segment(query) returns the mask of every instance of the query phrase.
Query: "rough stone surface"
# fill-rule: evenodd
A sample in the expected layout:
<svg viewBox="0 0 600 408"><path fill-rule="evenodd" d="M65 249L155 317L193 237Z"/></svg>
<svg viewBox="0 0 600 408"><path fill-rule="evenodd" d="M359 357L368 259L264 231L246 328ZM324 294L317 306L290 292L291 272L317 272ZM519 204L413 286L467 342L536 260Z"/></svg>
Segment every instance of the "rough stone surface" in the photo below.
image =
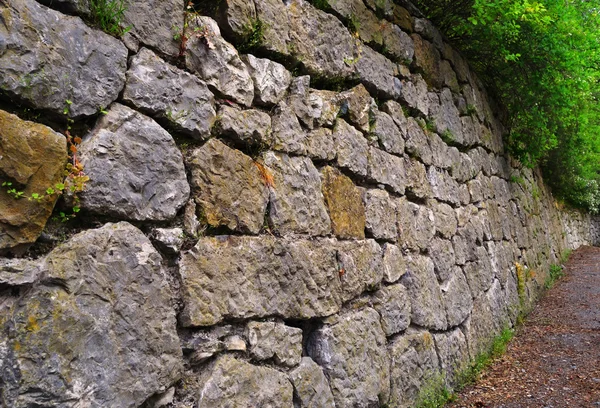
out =
<svg viewBox="0 0 600 408"><path fill-rule="evenodd" d="M250 322L247 326L247 335L250 346L250 352L253 357L259 360L267 360L273 358L276 363L290 367L300 364L302 353L302 329L290 327L281 323L271 322Z"/></svg>
<svg viewBox="0 0 600 408"><path fill-rule="evenodd" d="M191 172L192 197L196 203L203 218L208 225L216 227L223 225L232 230L239 230L257 234L264 225L264 218L268 200L268 191L258 166L247 156L236 150L230 148L215 139L212 139L203 146L191 152L188 162Z"/></svg>
<svg viewBox="0 0 600 408"><path fill-rule="evenodd" d="M384 24L382 29L383 45L389 54L395 58L408 65L412 62L414 54L414 43L411 37L400 28L394 24Z"/></svg>
<svg viewBox="0 0 600 408"><path fill-rule="evenodd" d="M440 282L444 282L448 280L452 273L455 265L455 256L453 247L451 241L437 237L434 237L431 242L429 249L429 253L434 263L437 277Z"/></svg>
<svg viewBox="0 0 600 408"><path fill-rule="evenodd" d="M223 355L208 367L199 378L199 388L197 392L197 408L238 407L292 407L293 393L293 388L286 375L274 369L266 367L259 367L237 359L229 355Z"/></svg>
<svg viewBox="0 0 600 408"><path fill-rule="evenodd" d="M289 378L293 385L294 389L294 393L300 401L299 408L310 408L331 407L335 408L335 402L327 379L320 366L313 361L310 357L303 357L299 366L289 373Z"/></svg>
<svg viewBox="0 0 600 408"><path fill-rule="evenodd" d="M243 144L256 146L262 148L270 145L271 140L271 117L266 113L255 109L241 110L224 104L219 111L219 126L222 135L231 139L235 142Z"/></svg>
<svg viewBox="0 0 600 408"><path fill-rule="evenodd" d="M342 239L347 239L351 238L364 239L365 235L365 208L360 191L349 178L333 167L328 166L321 169L321 177L323 194L331 222L333 233L338 237Z"/></svg>
<svg viewBox="0 0 600 408"><path fill-rule="evenodd" d="M10 401L9 407L54 406L72 406L73 401L91 407L138 407L155 392L164 391L180 377L182 370L182 356L176 329L175 311L171 306L172 293L161 264L161 258L141 231L127 223L118 223L80 233L52 251L43 262L43 280L33 289L34 302L23 299L17 302L10 312L10 318L3 328L2 349L9 350L0 363L3 374L3 397Z"/></svg>
<svg viewBox="0 0 600 408"><path fill-rule="evenodd" d="M410 108L417 109L422 115L429 115L429 106L428 89L427 84L420 74L416 74L407 79L401 81L401 88L399 98L405 102Z"/></svg>
<svg viewBox="0 0 600 408"><path fill-rule="evenodd" d="M439 368L439 364L435 349L435 344L432 335L427 331L422 330L408 329L406 334L395 339L389 347L389 351L391 362L391 368L390 372L391 384L390 405L396 407L408 408L413 406L422 385L437 375Z"/></svg>
<svg viewBox="0 0 600 408"><path fill-rule="evenodd" d="M159 248L160 249L168 254L178 254L183 244L184 232L182 228L156 228L153 233L152 239Z"/></svg>
<svg viewBox="0 0 600 408"><path fill-rule="evenodd" d="M373 238L391 241L396 241L398 233L396 222L396 207L393 200L385 190L374 189L372 190L367 190L364 195L365 208L366 212L366 230Z"/></svg>
<svg viewBox="0 0 600 408"><path fill-rule="evenodd" d="M450 239L456 234L458 225L457 222L456 213L454 209L445 203L440 203L432 199L428 204L432 209L435 221L435 226L436 230L443 238Z"/></svg>
<svg viewBox="0 0 600 408"><path fill-rule="evenodd" d="M179 52L179 42L175 40L174 36L182 30L184 25L184 11L180 1L176 0L150 0L148 1L136 1L128 3L124 11L121 26L129 28L128 35L132 36L139 42L158 50L162 53L175 58Z"/></svg>
<svg viewBox="0 0 600 408"><path fill-rule="evenodd" d="M114 104L106 115L99 120L94 128L84 139L79 149L79 158L90 180L81 196L81 206L92 213L113 216L128 220L154 220L159 221L172 219L188 199L190 191L185 172L182 156L170 134L151 119L122 105Z"/></svg>
<svg viewBox="0 0 600 408"><path fill-rule="evenodd" d="M488 290L491 286L494 280L494 274L488 253L484 247L477 247L476 252L476 261L468 263L464 266L464 271L472 294L475 299L477 297L482 293Z"/></svg>
<svg viewBox="0 0 600 408"><path fill-rule="evenodd" d="M380 315L382 328L387 336L391 336L408 328L410 323L411 309L411 305L406 288L401 284L395 284L397 285L387 286L381 289L374 294L372 303L374 308Z"/></svg>
<svg viewBox="0 0 600 408"><path fill-rule="evenodd" d="M401 282L408 290L409 297L411 301L411 321L415 324L429 329L438 330L445 330L447 327L447 321L440 288L435 277L434 265L430 258L420 255L410 255L406 257L407 267L407 273L402 277Z"/></svg>
<svg viewBox="0 0 600 408"><path fill-rule="evenodd" d="M413 250L421 249L426 250L435 234L435 228L433 212L428 208L408 201L404 198L400 198L396 204L399 235L399 244Z"/></svg>
<svg viewBox="0 0 600 408"><path fill-rule="evenodd" d="M12 259L0 258L0 285L17 286L34 283L37 279L41 272L37 262L25 259L14 258Z"/></svg>
<svg viewBox="0 0 600 408"><path fill-rule="evenodd" d="M289 105L284 100L275 107L272 117L272 148L277 151L282 151L288 153L301 154L305 154L307 149L306 143L306 133L302 128L297 117Z"/></svg>
<svg viewBox="0 0 600 408"><path fill-rule="evenodd" d="M279 240L269 236L255 237L222 236L201 238L193 249L183 253L180 263L184 309L180 318L183 326L207 326L215 324L226 318L247 318L279 315L285 318L304 319L336 313L340 307L341 289L334 245L331 241Z"/></svg>
<svg viewBox="0 0 600 408"><path fill-rule="evenodd" d="M450 332L433 334L434 339L440 362L440 368L444 375L447 386L452 387L456 385L456 374L467 368L469 359L468 348L466 338L460 329L456 329Z"/></svg>
<svg viewBox="0 0 600 408"><path fill-rule="evenodd" d="M405 194L406 173L404 167L404 161L402 158L395 156L373 147L369 148L368 167L368 177L378 183L384 184L397 194Z"/></svg>
<svg viewBox="0 0 600 408"><path fill-rule="evenodd" d="M338 317L334 323L326 325L314 332L308 340L307 349L308 353L323 369L329 381L336 405L340 407L364 407L375 406L388 401L390 380L389 367L389 360L387 352L385 335L379 322L379 315L375 310L367 308L363 310ZM371 364L363 364L367 360Z"/></svg>
<svg viewBox="0 0 600 408"><path fill-rule="evenodd" d="M208 137L216 117L213 94L209 90L206 84L193 75L169 65L148 49L143 48L131 60L131 66L127 73L127 81L123 96L123 100L141 110L154 117L165 121L183 133L198 139L204 139Z"/></svg>
<svg viewBox="0 0 600 408"><path fill-rule="evenodd" d="M406 185L405 192L407 196L416 198L421 200L430 198L432 195L431 185L427 179L427 174L425 165L413 158L405 158L404 166L406 173Z"/></svg>
<svg viewBox="0 0 600 408"><path fill-rule="evenodd" d="M256 17L265 24L264 34L264 47L268 50L290 56L301 61L310 72L328 76L348 76L355 70L349 66L343 61L355 58L356 51L353 37L336 17L315 8L307 2L300 0L294 0L288 3L284 3L273 0L267 1L255 1Z"/></svg>
<svg viewBox="0 0 600 408"><path fill-rule="evenodd" d="M360 176L366 176L367 172L369 156L369 150L367 141L360 132L351 126L342 119L338 119L333 134L338 166L345 168L354 173Z"/></svg>
<svg viewBox="0 0 600 408"><path fill-rule="evenodd" d="M460 205L459 190L459 185L445 170L441 170L431 165L427 173L427 179L431 185L433 197L441 201L443 201L455 206Z"/></svg>
<svg viewBox="0 0 600 408"><path fill-rule="evenodd" d="M398 246L387 243L383 245L383 267L384 273L383 280L388 283L393 283L400 279L406 272L406 264L400 248Z"/></svg>
<svg viewBox="0 0 600 408"><path fill-rule="evenodd" d="M425 165L429 165L433 164L433 157L427 136L417 121L411 117L408 120L406 131L406 152L410 155L422 161Z"/></svg>
<svg viewBox="0 0 600 408"><path fill-rule="evenodd" d="M419 34L412 34L411 37L414 44L414 65L422 72L425 79L429 85L435 88L441 88L443 84L443 78L440 69L440 59L441 57L439 52L432 43L424 39Z"/></svg>
<svg viewBox="0 0 600 408"><path fill-rule="evenodd" d="M70 117L75 118L97 114L99 107L105 107L116 100L125 82L125 73L127 65L127 50L121 42L107 34L87 27L80 18L67 16L43 6L32 0L3 2L0 8L4 23L0 33L3 40L0 50L0 70L3 74L0 80L0 89L9 95L26 102L40 109L46 109L61 116L66 108Z"/></svg>
<svg viewBox="0 0 600 408"><path fill-rule="evenodd" d="M249 54L241 57L248 67L254 86L255 97L254 102L264 106L270 106L275 105L283 99L292 79L291 73L282 65L267 59L257 58Z"/></svg>
<svg viewBox="0 0 600 408"><path fill-rule="evenodd" d="M339 96L344 99L349 121L356 128L364 132L369 132L369 122L372 98L366 88L361 84L343 93Z"/></svg>
<svg viewBox="0 0 600 408"><path fill-rule="evenodd" d="M304 233L314 235L327 235L331 230L331 223L324 203L320 175L309 158L291 157L284 154L268 152L264 155L264 163L273 175L273 182L270 188L270 198L269 225L277 232L281 234L292 233Z"/></svg>
<svg viewBox="0 0 600 408"><path fill-rule="evenodd" d="M335 159L336 155L332 130L327 128L319 128L311 131L307 134L305 143L308 156L315 160L332 161Z"/></svg>
<svg viewBox="0 0 600 408"><path fill-rule="evenodd" d="M404 153L404 139L402 133L391 116L384 112L379 111L374 114L374 126L371 132L378 139L381 146L387 152L400 155Z"/></svg>
<svg viewBox="0 0 600 408"><path fill-rule="evenodd" d="M202 37L194 35L188 41L185 53L185 63L187 68L196 74L209 85L225 96L245 106L250 106L254 98L254 85L247 66L241 60L236 49L222 38L218 26L215 21L208 17L198 16L193 23L198 25L200 30L208 30L212 47L204 43Z"/></svg>
<svg viewBox="0 0 600 408"><path fill-rule="evenodd" d="M342 295L343 301L348 301L353 299L368 290L371 290L379 285L383 277L383 267L382 260L383 256L381 248L376 241L370 239L363 241L341 241L337 243L336 250L336 258L342 289Z"/></svg>
<svg viewBox="0 0 600 408"><path fill-rule="evenodd" d="M449 279L441 285L442 296L445 306L449 327L453 327L462 323L470 314L473 307L473 303L466 279L460 267L455 267Z"/></svg>
<svg viewBox="0 0 600 408"><path fill-rule="evenodd" d="M24 196L29 197L33 194L44 195L47 188L53 186L63 180L63 173L67 157L66 138L43 125L22 120L16 116L0 110L0 180L13 183L11 187L24 192ZM18 246L35 242L51 214L58 196L54 196L51 200L31 201L26 198L16 199L7 193L8 188L2 187L0 191L0 251Z"/></svg>
<svg viewBox="0 0 600 408"><path fill-rule="evenodd" d="M335 92L326 90L318 90L309 88L310 82L310 76L307 75L295 78L290 87L290 94L286 100L304 126L310 129L316 129L320 126L333 126L342 108L342 104L347 104L343 96Z"/></svg>

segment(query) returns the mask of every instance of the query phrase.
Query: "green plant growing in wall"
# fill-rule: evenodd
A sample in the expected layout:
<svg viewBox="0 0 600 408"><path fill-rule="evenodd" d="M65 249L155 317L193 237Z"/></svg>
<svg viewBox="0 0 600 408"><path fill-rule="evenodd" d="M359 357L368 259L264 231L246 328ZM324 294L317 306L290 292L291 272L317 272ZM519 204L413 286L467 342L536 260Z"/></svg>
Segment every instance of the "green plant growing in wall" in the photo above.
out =
<svg viewBox="0 0 600 408"><path fill-rule="evenodd" d="M456 140L456 139L454 135L450 129L445 129L440 135L440 136L444 142L445 142L448 144L453 144Z"/></svg>
<svg viewBox="0 0 600 408"><path fill-rule="evenodd" d="M347 26L350 32L354 34L358 34L361 26L358 17L354 14L350 14L347 20Z"/></svg>
<svg viewBox="0 0 600 408"><path fill-rule="evenodd" d="M65 182L60 182L47 187L45 191L41 192L34 192L29 195L24 191L17 189L15 185L10 181L3 181L1 187L5 190L7 194L15 199L25 199L39 203L52 200L59 196L66 194L70 195L73 205L71 209L72 213L59 212L59 219L64 222L75 217L80 211L79 205L80 201L78 194L85 190L86 184L89 180L89 176L85 174L83 166L76 156L77 147L81 142L81 138L71 136L68 129L65 133L67 140L67 144L69 152L69 159L62 174L65 176Z"/></svg>
<svg viewBox="0 0 600 408"><path fill-rule="evenodd" d="M267 26L259 18L252 20L243 27L243 39L242 43L238 46L238 50L242 53L248 53L254 51L259 48L262 44L264 40L264 32Z"/></svg>
<svg viewBox="0 0 600 408"><path fill-rule="evenodd" d="M131 27L122 28L121 24L127 9L126 0L90 0L90 14L94 22L104 31L114 36L121 36L128 32L131 28Z"/></svg>

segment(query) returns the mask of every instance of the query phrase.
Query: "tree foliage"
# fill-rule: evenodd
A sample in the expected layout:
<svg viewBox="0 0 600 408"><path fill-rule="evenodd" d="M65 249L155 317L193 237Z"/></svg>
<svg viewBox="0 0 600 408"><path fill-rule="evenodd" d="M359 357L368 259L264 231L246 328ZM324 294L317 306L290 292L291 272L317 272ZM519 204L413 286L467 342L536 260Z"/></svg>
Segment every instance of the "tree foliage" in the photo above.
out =
<svg viewBox="0 0 600 408"><path fill-rule="evenodd" d="M508 114L507 129L507 144L512 154L527 166L541 165L547 180L556 195L575 205L597 213L600 209L600 108L597 101L600 96L600 7L596 1L576 0L416 0L418 5L442 30L448 39L462 51Z"/></svg>

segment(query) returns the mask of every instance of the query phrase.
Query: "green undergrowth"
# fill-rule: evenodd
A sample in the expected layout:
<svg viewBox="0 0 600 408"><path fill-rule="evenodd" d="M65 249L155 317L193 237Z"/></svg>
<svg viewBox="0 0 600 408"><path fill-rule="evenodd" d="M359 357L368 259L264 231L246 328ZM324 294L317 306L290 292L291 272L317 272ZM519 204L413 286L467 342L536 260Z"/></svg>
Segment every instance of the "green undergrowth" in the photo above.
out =
<svg viewBox="0 0 600 408"><path fill-rule="evenodd" d="M130 27L123 28L121 24L128 6L127 4L127 0L90 0L90 14L94 23L98 25L102 30L114 36L118 37L123 35L129 31Z"/></svg>
<svg viewBox="0 0 600 408"><path fill-rule="evenodd" d="M547 290L553 287L555 283L566 275L564 270L564 266L573 251L569 249L563 252L560 257L559 264L552 264L550 267L549 273L544 284L544 288Z"/></svg>
<svg viewBox="0 0 600 408"><path fill-rule="evenodd" d="M514 336L514 329L506 328L498 335L493 340L488 349L482 352L469 364L463 369L458 371L455 378L456 385L451 390L446 384L445 378L441 375L434 376L428 381L424 385L421 389L415 405L416 408L435 408L442 407L448 403L457 400L457 393L469 385L473 384L479 379L482 372L490 366L493 362L504 354L508 344Z"/></svg>

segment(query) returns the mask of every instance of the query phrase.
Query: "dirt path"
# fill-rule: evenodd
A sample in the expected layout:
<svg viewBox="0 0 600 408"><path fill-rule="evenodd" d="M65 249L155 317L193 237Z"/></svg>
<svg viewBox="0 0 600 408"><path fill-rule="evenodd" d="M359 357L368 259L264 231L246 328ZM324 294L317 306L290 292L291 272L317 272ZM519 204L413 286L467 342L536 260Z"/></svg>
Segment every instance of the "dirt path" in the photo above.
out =
<svg viewBox="0 0 600 408"><path fill-rule="evenodd" d="M477 385L466 388L460 395L459 400L450 406L455 408L464 407L532 407L560 408L583 407L600 408L600 248L585 247L574 252L567 264L566 276L553 287L529 316L507 349L507 353L488 370Z"/></svg>

